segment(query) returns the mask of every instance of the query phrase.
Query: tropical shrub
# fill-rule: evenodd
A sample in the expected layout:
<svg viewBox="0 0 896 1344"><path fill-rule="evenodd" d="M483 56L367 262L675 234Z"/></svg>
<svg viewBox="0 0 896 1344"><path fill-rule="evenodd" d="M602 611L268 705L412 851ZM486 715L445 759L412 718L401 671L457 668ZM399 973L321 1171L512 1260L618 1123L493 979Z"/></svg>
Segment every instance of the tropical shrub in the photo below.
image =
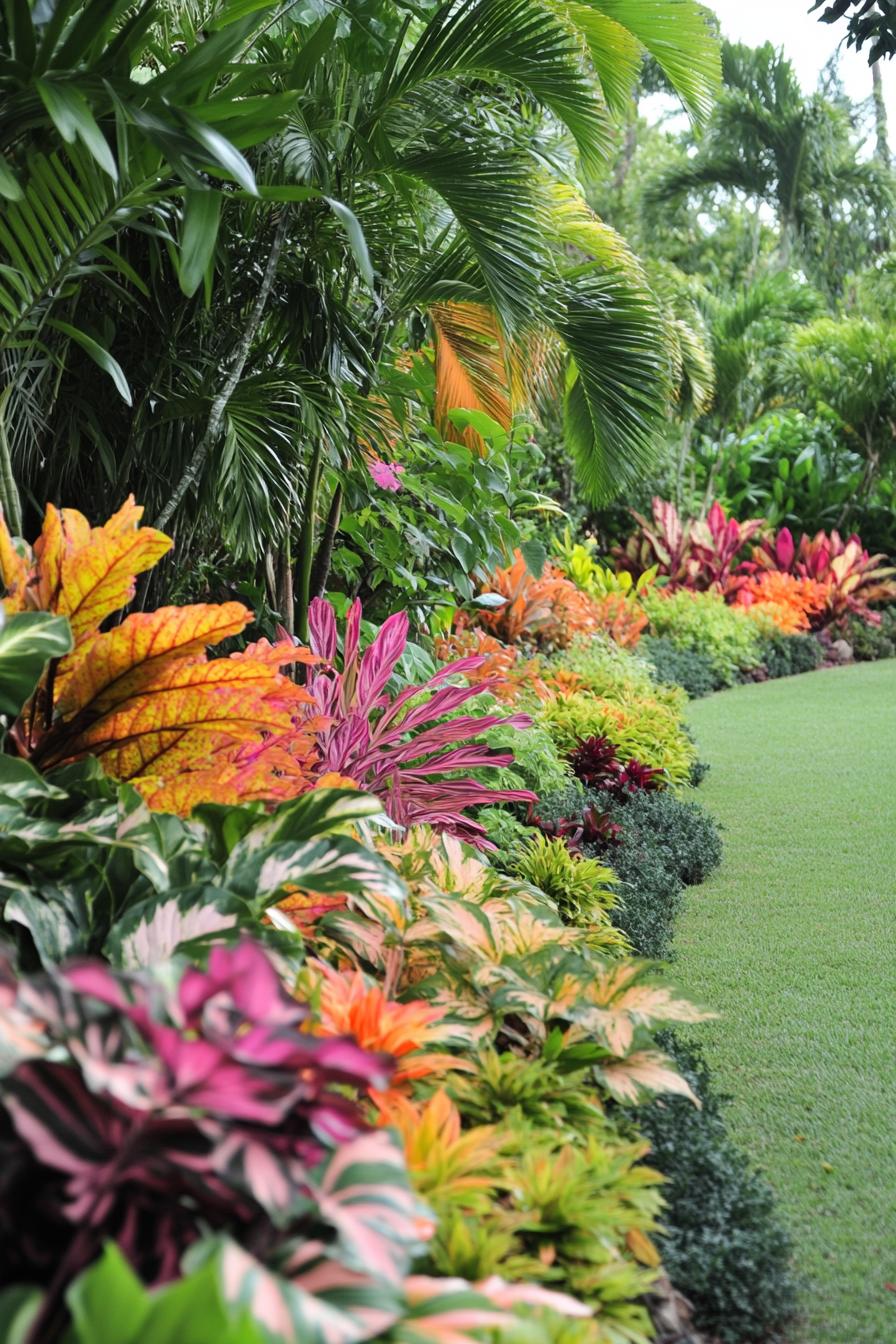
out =
<svg viewBox="0 0 896 1344"><path fill-rule="evenodd" d="M544 704L538 709L537 720L546 726L559 750L568 755L584 740L594 737L605 737L613 743L621 757L639 760L664 771L673 784L687 783L696 751L683 725L679 711L655 695L633 695L622 701L610 700L576 693Z"/></svg>
<svg viewBox="0 0 896 1344"><path fill-rule="evenodd" d="M464 658L476 657L482 660L478 666L468 668L464 675L469 683L477 686L489 681L492 696L503 702L514 702L525 694L533 694L546 699L550 692L541 679L541 664L537 658L521 659L519 646L503 644L484 630L474 627L461 627L435 640L435 654L441 662L449 663Z"/></svg>
<svg viewBox="0 0 896 1344"><path fill-rule="evenodd" d="M855 616L848 618L845 624L843 634L853 651L853 657L858 661L869 661L896 656L896 608L888 608L880 613L881 621L879 626L871 625L860 618Z"/></svg>
<svg viewBox="0 0 896 1344"><path fill-rule="evenodd" d="M659 1242L665 1266L676 1286L693 1304L696 1328L725 1344L760 1344L789 1337L795 1314L796 1285L791 1267L791 1245L776 1210L773 1191L727 1136L724 1118L725 1098L715 1093L704 1058L698 1047L667 1034L662 1038L702 1101L700 1110L672 1099L654 1102L638 1114L650 1142L649 1162L665 1174L663 1232Z"/></svg>
<svg viewBox="0 0 896 1344"><path fill-rule="evenodd" d="M548 729L536 718L522 734L512 725L501 724L486 730L485 741L493 750L512 753L513 759L511 763L482 774L483 782L491 781L504 789L529 790L539 798L546 793L563 787L569 782L571 775L569 763L560 753ZM483 707L487 707L489 701L485 699L479 702Z"/></svg>
<svg viewBox="0 0 896 1344"><path fill-rule="evenodd" d="M722 860L722 843L717 826L711 814L701 805L667 791L662 793L641 793L613 809L612 816L622 825L623 841L639 832L650 835L654 843L662 849L665 862L685 885L701 884Z"/></svg>
<svg viewBox="0 0 896 1344"><path fill-rule="evenodd" d="M631 574L625 571L617 574L610 568L599 563L594 554L594 542L572 544L567 530L565 541L559 548L556 564L593 601L597 630L609 637L619 646L633 648L637 645L648 622L637 600L640 593L654 580L656 570L649 570L635 582Z"/></svg>
<svg viewBox="0 0 896 1344"><path fill-rule="evenodd" d="M829 584L806 578L797 578L790 574L777 571L767 571L746 578L737 586L736 603L745 607L752 615L768 618L783 634L795 634L807 632L813 623L818 624L818 619L828 606L830 588Z"/></svg>
<svg viewBox="0 0 896 1344"><path fill-rule="evenodd" d="M296 890L303 892L303 908L345 902L369 888L399 895L401 886L391 868L346 830L381 811L378 801L356 791L317 789L280 806L269 816L257 804L238 807L210 806L198 810L189 822L151 812L136 792L105 777L95 762L84 762L41 777L27 762L0 755L0 914L4 939L15 944L20 965L52 967L69 956L101 954L128 969L166 961L184 944L236 936L241 928L257 933L265 913Z"/></svg>
<svg viewBox="0 0 896 1344"><path fill-rule="evenodd" d="M644 604L650 618L652 634L669 639L677 648L701 653L710 661L719 685L734 685L742 674L760 665L761 631L745 611L726 606L723 596L717 593L681 591L669 594L649 593L645 595Z"/></svg>
<svg viewBox="0 0 896 1344"><path fill-rule="evenodd" d="M511 870L515 876L539 889L552 901L563 922L585 930L588 944L597 951L618 952L625 950L628 944L619 935L608 915L615 903L615 873L596 860L571 851L563 839L534 834L512 862Z"/></svg>
<svg viewBox="0 0 896 1344"><path fill-rule="evenodd" d="M640 529L624 545L613 548L618 567L637 577L651 571L667 578L670 590L685 588L700 591L726 589L738 557L750 540L763 526L763 519L752 519L742 523L727 517L720 504L714 503L706 518L682 520L673 504L654 496L652 503L653 522L632 511Z"/></svg>
<svg viewBox="0 0 896 1344"><path fill-rule="evenodd" d="M546 649L567 647L576 635L593 632L598 628L596 611L591 599L550 564L545 564L539 577L533 575L523 554L517 549L510 567L497 569L484 583L482 592L503 597L503 604L493 609L482 607L476 611L475 620L507 644L524 643Z"/></svg>
<svg viewBox="0 0 896 1344"><path fill-rule="evenodd" d="M544 678L560 693L587 692L604 699L624 703L636 696L656 697L676 709L683 709L686 699L675 687L658 687L650 665L641 654L635 655L604 637L576 639L567 650L553 656L544 666Z"/></svg>
<svg viewBox="0 0 896 1344"><path fill-rule="evenodd" d="M0 1222L4 1282L52 1282L31 1333L49 1341L62 1332L62 1292L113 1241L145 1285L176 1278L187 1250L194 1265L203 1245L225 1263L224 1291L243 1311L268 1299L294 1332L322 1339L321 1312L336 1311L342 1338L362 1341L401 1315L401 1286L420 1238L419 1210L392 1135L367 1131L358 1102L363 1092L386 1084L392 1067L387 1057L372 1055L347 1038L322 1039L304 1030L309 1010L288 997L272 964L258 947L246 940L233 949L213 948L206 970L181 966L174 982L162 970L124 973L94 961L71 962L55 975L17 979L7 966L2 972L3 1005L18 1034L2 1085L4 1216ZM364 1288L368 1310L348 1294L338 1303L330 1295L334 1286Z"/></svg>
<svg viewBox="0 0 896 1344"><path fill-rule="evenodd" d="M828 592L826 607L812 622L816 628L842 619L849 614L858 615L870 623L878 623L880 614L873 611L871 605L896 599L896 568L881 565L884 555L870 555L856 534L844 540L835 529L829 534L818 532L811 538L803 533L797 546L789 529L783 527L777 534L763 539L752 550L752 560L743 567L748 572L776 570L827 585Z"/></svg>
<svg viewBox="0 0 896 1344"><path fill-rule="evenodd" d="M568 787L541 800L537 807L529 807L527 821L544 836L562 841L571 853L578 856L586 845L597 851L602 851L615 844L621 828L613 822L608 811L602 810L598 802L590 802L581 787Z"/></svg>
<svg viewBox="0 0 896 1344"><path fill-rule="evenodd" d="M539 824L561 836L570 835L584 854L609 863L618 882L617 895L611 913L614 924L625 934L637 954L654 959L668 959L671 955L675 920L681 908L684 885L703 881L721 859L721 842L711 814L697 804L669 793L642 793L624 802L617 802L600 815L603 825L601 830L586 827L589 812L606 806L605 794L588 790L581 794L570 788L540 801Z"/></svg>
<svg viewBox="0 0 896 1344"><path fill-rule="evenodd" d="M531 724L526 714L457 716L457 710L492 684L454 685L452 678L480 666L480 658L463 658L447 665L422 684L407 686L393 697L386 692L408 640L409 619L403 611L388 618L363 654L360 649L361 604L355 601L348 612L340 654L335 613L331 603L315 598L308 611L314 662L306 675L307 702L300 709L318 744L320 776L334 774L352 779L359 787L379 796L391 819L404 827L424 822L480 845L489 845L481 824L464 814L468 807L502 801L531 801L534 796L526 789L491 789L464 771L510 766L514 753L495 749L481 739L486 730L501 725L518 730Z"/></svg>
<svg viewBox="0 0 896 1344"><path fill-rule="evenodd" d="M309 694L278 670L283 665L312 661L306 650L262 642L230 657L208 661L205 648L243 631L252 615L237 602L134 612L105 633L99 627L133 598L137 575L151 568L172 547L170 539L157 530L139 526L142 510L130 498L104 526L92 529L82 514L48 505L40 538L32 548L14 542L0 515L0 576L6 591L3 604L8 614L46 611L68 619L73 647L53 661L8 731L7 748L44 771L93 755L113 778L131 781L156 808L187 813L196 802L288 798L311 787L310 765L315 753L309 729L296 729L292 718L298 706L311 704Z"/></svg>
<svg viewBox="0 0 896 1344"><path fill-rule="evenodd" d="M701 698L716 690L719 684L711 659L705 654L695 649L681 649L666 636L648 636L642 642L639 653L650 663L658 683L681 686L691 698Z"/></svg>
<svg viewBox="0 0 896 1344"><path fill-rule="evenodd" d="M776 633L765 635L762 644L762 661L769 677L775 678L810 672L820 667L824 659L824 651L819 639L812 635L788 635ZM857 624L865 631L875 630L863 621L857 619Z"/></svg>
<svg viewBox="0 0 896 1344"><path fill-rule="evenodd" d="M613 921L626 937L636 954L655 960L672 959L675 924L683 904L684 885L669 859L668 853L650 829L636 823L630 828L620 826L619 838L612 850L612 860L619 885L617 902L613 912Z"/></svg>
<svg viewBox="0 0 896 1344"><path fill-rule="evenodd" d="M607 1344L624 1338L632 1344L645 1344L652 1334L645 1308L636 1301L655 1280L658 1256L650 1234L656 1231L661 1201L657 1178L641 1163L648 1145L621 1138L601 1112L582 1072L578 1073L575 1123L558 1130L557 1119L531 1119L520 1110L501 1116L497 1125L478 1125L461 1131L459 1110L443 1092L437 1092L424 1106L401 1103L385 1113L404 1135L408 1162L416 1187L439 1216L439 1226L428 1248L429 1265L436 1273L480 1278L499 1272L512 1274L527 1284L570 1285L596 1315L590 1331L583 1337ZM493 1077L503 1058L490 1054L484 1063ZM570 1093L559 1081L555 1091Z"/></svg>
<svg viewBox="0 0 896 1344"><path fill-rule="evenodd" d="M654 981L648 967L630 961L607 961L590 949L577 929L563 925L552 902L537 889L489 868L450 836L437 836L415 827L399 845L379 845L409 886L409 894L399 900L391 893L354 896L346 909L324 913L307 937L317 953L386 980L389 998L423 1000L438 1006L459 1050L473 1045L515 1048L534 1058L557 1026L564 1033L562 1041L599 1091L633 1103L646 1091L680 1085L650 1044L650 1028L666 1021L703 1019L703 1014Z"/></svg>
<svg viewBox="0 0 896 1344"><path fill-rule="evenodd" d="M810 416L793 407L768 411L740 435L728 434L708 444L708 452L697 456L698 485L703 489L711 476L716 496L726 500L731 511L764 517L773 526L800 524L810 530L831 527L856 495L862 477L862 460L839 431L834 414L822 406Z"/></svg>

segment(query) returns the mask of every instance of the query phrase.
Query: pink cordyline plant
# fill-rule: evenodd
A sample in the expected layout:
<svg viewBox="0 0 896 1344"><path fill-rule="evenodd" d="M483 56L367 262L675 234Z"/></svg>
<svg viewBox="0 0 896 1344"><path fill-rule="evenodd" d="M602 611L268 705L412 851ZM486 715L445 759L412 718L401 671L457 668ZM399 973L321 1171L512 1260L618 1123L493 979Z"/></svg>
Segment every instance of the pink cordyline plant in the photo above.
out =
<svg viewBox="0 0 896 1344"><path fill-rule="evenodd" d="M309 609L310 646L323 662L309 669L306 685L315 703L301 708L303 717L320 716L327 725L317 730L321 774L332 772L351 777L358 785L380 797L390 818L401 825L427 824L482 848L492 848L481 825L463 813L471 807L505 801L534 802L535 795L526 790L492 789L463 771L504 767L513 763L513 752L488 747L480 735L498 724L523 729L532 724L528 714L447 717L474 697L501 685L501 678L486 679L475 685L453 685L453 677L478 669L487 659L472 655L447 664L423 684L409 686L392 698L385 689L407 644L409 625L407 612L389 616L364 654L360 653L361 602L354 601L346 619L342 655L339 660L336 617L331 603L315 598Z"/></svg>
<svg viewBox="0 0 896 1344"><path fill-rule="evenodd" d="M615 547L614 552L619 568L638 576L656 564L659 573L669 578L668 589L685 588L701 591L713 589L727 591L738 554L764 525L762 519L749 519L742 523L728 517L720 504L715 502L705 519L682 519L673 503L655 497L652 502L652 522L632 510L641 530L629 538L624 548Z"/></svg>

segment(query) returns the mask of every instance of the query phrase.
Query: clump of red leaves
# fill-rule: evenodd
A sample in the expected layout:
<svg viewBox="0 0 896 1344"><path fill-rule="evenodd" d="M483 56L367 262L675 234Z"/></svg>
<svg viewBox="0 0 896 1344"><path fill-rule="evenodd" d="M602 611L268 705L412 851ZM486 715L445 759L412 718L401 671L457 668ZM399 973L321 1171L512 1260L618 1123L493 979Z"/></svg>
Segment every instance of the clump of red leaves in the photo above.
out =
<svg viewBox="0 0 896 1344"><path fill-rule="evenodd" d="M664 787L666 782L665 772L660 768L649 766L634 759L624 762L619 759L616 746L610 739L604 736L593 736L584 740L569 754L568 759L575 775L587 788L604 792L614 800L621 799L641 790L655 791Z"/></svg>

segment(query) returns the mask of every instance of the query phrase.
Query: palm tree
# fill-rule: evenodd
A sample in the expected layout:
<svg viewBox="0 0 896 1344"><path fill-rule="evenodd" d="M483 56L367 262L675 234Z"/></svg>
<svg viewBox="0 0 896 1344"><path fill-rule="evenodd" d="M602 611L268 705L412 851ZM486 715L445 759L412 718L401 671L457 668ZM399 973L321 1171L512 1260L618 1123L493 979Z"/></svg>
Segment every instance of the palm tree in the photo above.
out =
<svg viewBox="0 0 896 1344"><path fill-rule="evenodd" d="M859 227L858 212L865 207L879 217L892 201L891 176L879 163L858 161L848 112L819 94L804 95L792 64L768 42L757 49L729 43L723 47L724 91L696 153L658 176L650 191L655 204L711 187L741 194L774 210L779 232L779 257L782 268L796 262L810 265L821 276L831 258L830 245L833 228L847 221L854 234Z"/></svg>
<svg viewBox="0 0 896 1344"><path fill-rule="evenodd" d="M47 112L39 58L18 77L20 103L31 110L10 153L11 173L24 174L37 140L68 166L98 160L76 187L103 225L59 236L37 202L19 226L33 241L34 335L6 417L21 428L12 448L15 471L28 500L63 495L74 502L132 489L178 534L252 563L285 611L294 585L300 625L316 567L321 584L339 517L342 473L397 422L377 391L396 354L427 339L447 340L446 310L466 318L467 356L489 352L496 372L513 365L510 351L537 344L557 350L564 362L571 444L592 494L616 489L644 468L664 411L668 378L655 298L631 257L592 222L590 251L570 248L570 214L559 207L556 186L581 163L587 172L604 154L610 115L621 105L645 49L653 52L694 113L705 112L713 97L717 55L699 4L683 0L647 7L622 0L546 6L538 0L487 0L378 6L376 31L335 9L312 27L297 23L288 5L231 22L227 6L203 15L147 3L138 24L107 32L63 74L68 32L98 0L81 0L60 38L56 83L74 88L93 119L85 147L58 145L64 127ZM138 150L157 153L132 215L110 209L101 141L127 184ZM114 98L98 91L116 43L148 78ZM151 91L156 80L196 101L160 130ZM0 332L0 356L22 367L21 343ZM111 402L98 383L111 373L123 396ZM34 51L48 42L37 27Z"/></svg>

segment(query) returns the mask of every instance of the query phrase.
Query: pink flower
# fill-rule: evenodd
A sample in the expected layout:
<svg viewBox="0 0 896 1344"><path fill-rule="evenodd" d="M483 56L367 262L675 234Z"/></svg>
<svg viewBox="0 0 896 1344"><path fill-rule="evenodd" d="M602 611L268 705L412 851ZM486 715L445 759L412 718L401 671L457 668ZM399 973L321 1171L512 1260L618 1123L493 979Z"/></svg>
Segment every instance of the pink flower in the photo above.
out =
<svg viewBox="0 0 896 1344"><path fill-rule="evenodd" d="M404 466L396 462L388 463L381 460L375 460L367 464L371 478L377 486L392 492L398 492L401 488L400 476L405 472Z"/></svg>

